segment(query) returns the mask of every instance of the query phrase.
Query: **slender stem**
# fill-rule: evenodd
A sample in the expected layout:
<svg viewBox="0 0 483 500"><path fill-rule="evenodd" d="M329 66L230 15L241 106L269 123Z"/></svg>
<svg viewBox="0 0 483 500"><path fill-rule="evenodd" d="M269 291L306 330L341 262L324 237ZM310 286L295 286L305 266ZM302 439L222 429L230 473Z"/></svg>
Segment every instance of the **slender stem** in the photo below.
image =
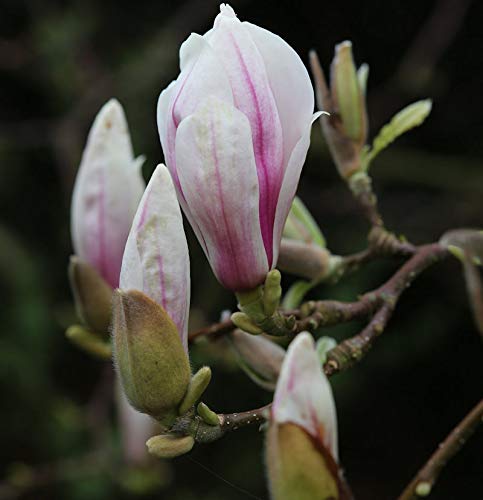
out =
<svg viewBox="0 0 483 500"><path fill-rule="evenodd" d="M364 357L371 348L375 340L384 330L403 291L411 285L415 278L429 266L449 255L449 251L438 243L420 246L417 252L383 285L376 290L365 295L360 299L358 307L359 311L368 313L376 307L376 312L367 326L357 335L340 343L333 349L327 353L327 361L324 366L324 371L328 376L350 368Z"/></svg>
<svg viewBox="0 0 483 500"><path fill-rule="evenodd" d="M232 331L236 328L230 318L221 322L213 324L209 326L196 331L189 334L188 342L193 342L196 338L204 336L212 336L216 338L220 337Z"/></svg>
<svg viewBox="0 0 483 500"><path fill-rule="evenodd" d="M377 295L371 294L367 294L363 300L352 302L345 302L329 300L319 301L310 301L302 305L298 313L301 318L297 321L296 325L295 334L304 331L313 331L324 326L331 326L352 321L370 316L377 308L380 304L381 300Z"/></svg>
<svg viewBox="0 0 483 500"><path fill-rule="evenodd" d="M254 410L236 413L224 414L219 414L221 428L225 431L236 430L241 427L252 425L260 425L268 419L270 412L271 404L270 404Z"/></svg>
<svg viewBox="0 0 483 500"><path fill-rule="evenodd" d="M448 462L463 446L469 438L476 430L483 420L483 398L451 432L443 442L439 446L430 458L413 479L400 496L398 500L412 500L429 495L439 475Z"/></svg>
<svg viewBox="0 0 483 500"><path fill-rule="evenodd" d="M321 326L333 325L372 315L371 321L359 334L343 342L327 353L327 360L323 368L328 377L352 367L366 355L375 340L384 330L402 293L414 280L423 271L432 264L449 255L448 250L439 244L435 243L419 247L414 255L383 285L379 288L362 296L359 301L346 303L337 301L314 301L305 303L299 310L290 312L298 317L296 328L296 333L305 329L312 330ZM269 417L271 404L260 408L244 412L218 415L220 422L220 431L214 439L218 439L227 432L245 426L263 423ZM219 334L229 327L225 321L202 331L196 332L196 335L205 334L211 330L214 334Z"/></svg>

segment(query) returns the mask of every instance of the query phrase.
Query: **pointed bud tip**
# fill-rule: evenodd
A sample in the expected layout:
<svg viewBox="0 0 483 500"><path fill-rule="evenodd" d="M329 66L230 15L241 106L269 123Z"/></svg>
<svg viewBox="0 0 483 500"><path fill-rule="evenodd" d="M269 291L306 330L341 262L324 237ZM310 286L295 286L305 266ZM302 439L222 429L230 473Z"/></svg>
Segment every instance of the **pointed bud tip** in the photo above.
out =
<svg viewBox="0 0 483 500"><path fill-rule="evenodd" d="M223 3L221 4L220 5L220 13L224 16L234 18L232 17L236 17L236 14L233 8L228 4Z"/></svg>

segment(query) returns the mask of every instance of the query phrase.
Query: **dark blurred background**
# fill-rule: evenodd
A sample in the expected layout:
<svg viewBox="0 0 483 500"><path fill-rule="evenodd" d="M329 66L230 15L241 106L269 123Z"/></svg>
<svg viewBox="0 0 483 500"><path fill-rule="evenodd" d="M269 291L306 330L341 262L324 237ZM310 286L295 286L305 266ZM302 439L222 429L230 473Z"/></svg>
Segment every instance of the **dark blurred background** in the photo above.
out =
<svg viewBox="0 0 483 500"><path fill-rule="evenodd" d="M63 336L65 326L76 319L65 271L70 253L69 210L72 186L89 126L101 105L113 95L125 106L136 154L146 154L146 177L162 158L155 122L155 106L160 91L178 74L178 46L192 32L206 32L218 11L218 1L104 1L0 0L0 434L0 498L46 499L168 498L176 500L266 499L261 433L254 428L240 430L209 446L198 446L191 454L160 466L149 480L129 473L116 460L106 459L98 443L108 443L115 456L119 440L105 374L111 368L74 348ZM387 226L418 244L436 240L447 228L483 226L483 2L466 0L280 1L232 0L237 15L283 36L306 62L309 49L315 48L327 69L336 42L353 40L356 62L370 64L369 97L371 135L401 107L419 98L432 97L435 108L424 125L403 137L375 161L372 172ZM338 410L341 459L357 499L394 499L444 436L482 396L482 344L471 317L459 264L447 261L426 272L404 296L388 329L362 364L332 379ZM298 192L320 224L332 250L342 254L364 249L367 226L331 162L317 125ZM193 365L212 363L215 378L204 399L220 413L248 409L267 403L271 396L252 384L236 367L222 345L201 344L192 350ZM483 497L482 438L481 431L445 469L431 499L479 499ZM192 264L192 328L217 320L222 309L235 307L235 300L216 283L193 235L189 233ZM334 287L317 287L311 297L350 299L384 281L397 268L397 262L375 262ZM361 325L348 325L323 332L340 339L356 332Z"/></svg>

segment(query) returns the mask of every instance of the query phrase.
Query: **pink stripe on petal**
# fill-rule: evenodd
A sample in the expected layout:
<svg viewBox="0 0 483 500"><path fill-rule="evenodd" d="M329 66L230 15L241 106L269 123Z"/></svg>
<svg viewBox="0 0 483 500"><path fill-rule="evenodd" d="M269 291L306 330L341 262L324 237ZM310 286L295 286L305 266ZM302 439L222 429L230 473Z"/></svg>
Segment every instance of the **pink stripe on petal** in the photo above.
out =
<svg viewBox="0 0 483 500"><path fill-rule="evenodd" d="M284 168L286 168L290 157L295 146L310 122L314 108L314 93L308 72L298 54L279 36L267 30L247 22L241 23L249 33L257 47L264 61L270 87L274 97L279 115L283 134Z"/></svg>
<svg viewBox="0 0 483 500"><path fill-rule="evenodd" d="M315 438L331 452L334 458L338 459L337 434L337 422L335 405L330 384L323 371L315 349L314 342L310 334L306 332L301 332L290 345L284 360L274 396L272 411L272 417L277 424L292 423L298 425Z"/></svg>
<svg viewBox="0 0 483 500"><path fill-rule="evenodd" d="M182 218L172 179L166 167L160 164L155 170L139 205L128 240L124 254L121 273L121 289L140 289L163 307L177 326L183 345L187 351L187 327L190 297L189 257L186 239L183 228Z"/></svg>
<svg viewBox="0 0 483 500"><path fill-rule="evenodd" d="M110 100L99 112L90 131L75 184L72 202L72 235L75 252L82 259L94 266L107 282L113 287L118 287L122 257L131 224L138 204L144 189L144 183L140 171L141 162L134 159L126 119L121 105L116 100Z"/></svg>
<svg viewBox="0 0 483 500"><path fill-rule="evenodd" d="M261 230L269 265L273 262L273 226L278 196L283 177L283 147L282 130L275 101L268 80L263 60L248 32L235 17L220 15L217 19L214 30L210 33L209 42L222 62L231 84L235 106L246 115L250 123L252 135L252 142L257 170L260 193L259 209Z"/></svg>
<svg viewBox="0 0 483 500"><path fill-rule="evenodd" d="M258 212L258 182L251 140L250 126L246 117L232 106L218 99L212 97L205 100L195 113L185 120L178 129L176 145L176 157L180 181L189 209L195 218L204 237L211 265L220 282L227 288L238 291L254 287L262 282L268 270L267 260L260 228Z"/></svg>

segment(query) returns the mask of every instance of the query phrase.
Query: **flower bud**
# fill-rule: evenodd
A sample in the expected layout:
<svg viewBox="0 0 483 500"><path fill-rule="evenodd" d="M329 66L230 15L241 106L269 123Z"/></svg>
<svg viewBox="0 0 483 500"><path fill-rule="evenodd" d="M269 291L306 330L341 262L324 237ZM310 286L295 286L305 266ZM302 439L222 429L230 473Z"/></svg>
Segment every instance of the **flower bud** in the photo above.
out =
<svg viewBox="0 0 483 500"><path fill-rule="evenodd" d="M263 335L255 336L238 329L235 329L229 336L230 343L239 358L241 367L255 383L268 390L273 391L280 372L281 367L285 354L285 350L277 344Z"/></svg>
<svg viewBox="0 0 483 500"><path fill-rule="evenodd" d="M134 159L131 141L125 116L121 104L112 98L99 112L91 128L75 183L72 200L71 221L71 229L74 249L77 256L83 261L93 266L105 281L113 288L118 287L123 252L134 215L144 189L144 184L140 169L144 158Z"/></svg>
<svg viewBox="0 0 483 500"><path fill-rule="evenodd" d="M352 53L352 44L347 41L337 45L331 68L331 85L329 89L317 55L313 50L310 54L310 62L316 85L317 95L317 100L319 108L329 112L330 116L321 118L322 130L339 173L344 179L348 179L355 173L361 170L361 155L367 136L368 123L365 99L365 87L364 74L367 78L367 71L362 71L360 81L355 68Z"/></svg>
<svg viewBox="0 0 483 500"><path fill-rule="evenodd" d="M279 267L284 271L310 280L316 281L324 278L332 271L331 267L331 255L329 251L317 245L310 243L309 244L298 241L283 238L281 244L279 262Z"/></svg>
<svg viewBox="0 0 483 500"><path fill-rule="evenodd" d="M337 483L337 467L330 456L301 428L294 424L287 423L280 425L273 425L269 427L267 439L267 461L271 495L272 500L323 500L344 498L339 495Z"/></svg>
<svg viewBox="0 0 483 500"><path fill-rule="evenodd" d="M361 145L364 144L367 138L367 120L364 91L361 87L354 62L352 52L352 43L349 41L344 41L336 46L335 53L331 68L331 91L333 103L342 121L342 126L345 133L351 140Z"/></svg>
<svg viewBox="0 0 483 500"><path fill-rule="evenodd" d="M129 401L140 412L149 414L168 427L178 415L178 408L183 400L189 385L191 375L189 363L176 326L163 308L143 293L135 290L126 291L116 290L114 294L113 307L113 342L116 363L124 390Z"/></svg>
<svg viewBox="0 0 483 500"><path fill-rule="evenodd" d="M111 318L111 311L112 289L99 274L94 267L75 256L71 256L69 266L69 277L78 316L89 329L100 334L107 335Z"/></svg>
<svg viewBox="0 0 483 500"><path fill-rule="evenodd" d="M308 500L347 499L351 497L342 479L337 463L337 428L335 406L329 382L322 371L312 338L306 331L297 336L288 349L275 392L266 445L266 458L271 495L273 500Z"/></svg>
<svg viewBox="0 0 483 500"><path fill-rule="evenodd" d="M158 165L150 180L135 215L124 253L120 281L121 290L117 290L114 295L113 316L114 355L121 377L122 385L131 404L140 411L149 414L167 426L172 424L187 393L191 376L187 348L187 328L190 294L189 257L186 239L183 228L182 218L171 177L165 166Z"/></svg>
<svg viewBox="0 0 483 500"><path fill-rule="evenodd" d="M120 281L120 288L124 290L136 289L143 292L154 301L161 305L176 326L186 353L187 351L187 336L190 294L190 264L187 243L181 213L170 174L164 165L158 165L151 177L134 218L124 252Z"/></svg>
<svg viewBox="0 0 483 500"><path fill-rule="evenodd" d="M240 22L230 6L222 4L213 28L203 36L192 34L180 48L180 76L161 93L158 105L158 127L166 162L173 176L181 205L196 234L219 281L227 288L236 292L248 290L262 284L268 271L276 265L282 230L292 202L309 145L314 104L313 91L308 73L299 57L287 43L273 33L246 22Z"/></svg>

